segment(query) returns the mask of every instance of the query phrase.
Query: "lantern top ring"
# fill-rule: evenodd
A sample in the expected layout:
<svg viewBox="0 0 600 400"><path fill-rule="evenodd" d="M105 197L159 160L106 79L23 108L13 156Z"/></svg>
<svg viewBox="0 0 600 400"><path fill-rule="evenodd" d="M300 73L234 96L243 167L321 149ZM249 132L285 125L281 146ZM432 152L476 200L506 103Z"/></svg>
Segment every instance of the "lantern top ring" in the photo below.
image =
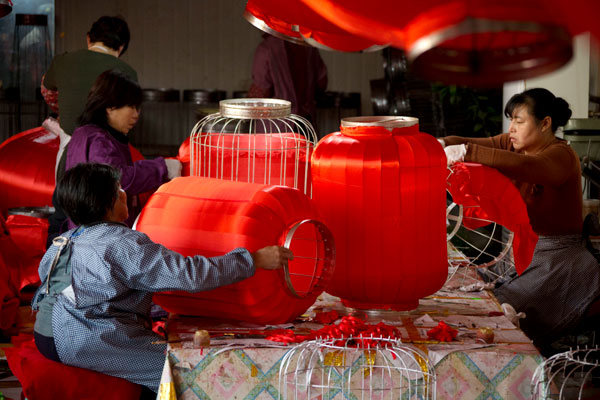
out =
<svg viewBox="0 0 600 400"><path fill-rule="evenodd" d="M219 104L220 114L223 117L245 119L260 119L283 118L290 116L291 112L291 102L286 100L265 98L248 98L244 99L235 99L221 100Z"/></svg>
<svg viewBox="0 0 600 400"><path fill-rule="evenodd" d="M418 118L405 116L363 116L359 117L355 117L343 118L341 121L341 127L345 128L350 127L379 126L389 129L407 127L413 126L418 124Z"/></svg>

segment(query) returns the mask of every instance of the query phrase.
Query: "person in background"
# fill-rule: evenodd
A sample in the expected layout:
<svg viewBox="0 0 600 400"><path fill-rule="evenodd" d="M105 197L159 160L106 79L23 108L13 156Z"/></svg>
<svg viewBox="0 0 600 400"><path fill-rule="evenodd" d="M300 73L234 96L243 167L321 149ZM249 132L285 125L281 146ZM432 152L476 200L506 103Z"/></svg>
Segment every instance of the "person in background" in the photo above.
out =
<svg viewBox="0 0 600 400"><path fill-rule="evenodd" d="M123 378L143 386L154 392L158 391L167 344L151 330L148 318L153 292L181 290L192 292L208 290L237 282L252 276L257 269L275 270L280 268L294 257L289 249L277 246L268 246L251 253L247 249L238 248L222 256L209 258L200 256L186 257L150 240L146 234L129 229L124 223L128 216L127 195L121 187L119 170L109 165L94 163L77 164L68 170L57 186L57 195L67 215L78 226L56 239L41 261L39 271L42 284L34 296L31 307L38 312L34 328L35 345L45 357L55 361Z"/></svg>
<svg viewBox="0 0 600 400"><path fill-rule="evenodd" d="M292 113L299 115L307 119L314 125L316 124L316 106L315 97L318 92L325 91L328 82L327 69L317 49L313 47L299 45L280 39L268 34L264 34L263 39L255 51L252 70L252 84L246 96L250 98L276 98L290 101L292 105Z"/></svg>
<svg viewBox="0 0 600 400"><path fill-rule="evenodd" d="M42 92L50 105L59 115L60 128L68 135L72 135L77 125L77 120L84 108L87 96L93 83L102 72L112 69L118 69L137 81L137 73L133 68L119 58L126 52L130 39L130 33L127 23L120 17L104 16L95 21L87 35L87 49L64 53L56 56L42 79Z"/></svg>
<svg viewBox="0 0 600 400"><path fill-rule="evenodd" d="M511 305L518 312L523 312L526 316L520 323L520 327L538 346L546 346L579 324L594 302L600 298L600 267L596 259L582 244L582 202L581 169L578 156L564 140L555 137L556 128L566 125L572 113L567 102L543 88L535 88L513 96L506 105L504 112L510 120L509 132L488 138L467 138L455 136L446 137L440 140L445 149L448 165L463 161L480 163L497 169L514 182L526 204L531 225L539 237L531 263L521 276L514 277L495 289L494 293L499 301Z"/></svg>

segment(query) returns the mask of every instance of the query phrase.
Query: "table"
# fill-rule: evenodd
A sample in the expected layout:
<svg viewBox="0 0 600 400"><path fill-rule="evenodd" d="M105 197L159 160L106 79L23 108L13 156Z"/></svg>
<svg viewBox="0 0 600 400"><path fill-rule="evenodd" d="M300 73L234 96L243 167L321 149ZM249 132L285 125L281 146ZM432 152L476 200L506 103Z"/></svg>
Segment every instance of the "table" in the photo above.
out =
<svg viewBox="0 0 600 400"><path fill-rule="evenodd" d="M408 312L365 312L345 309L337 298L323 294L307 312L308 316L324 311L336 310L340 314L357 315L369 323L383 322L398 327L403 342L421 349L434 367L436 377L435 390L438 399L531 399L531 377L543 358L529 339L502 314L500 305L489 291L467 292L459 289L478 283L475 274L467 270L456 274L439 292L420 300L418 309ZM264 340L256 331L267 328L244 323L231 323L203 318L171 315L168 322L169 341L159 400L187 399L279 399L284 386L280 385L280 370L287 354L294 349L294 344L288 346ZM459 332L455 341L442 343L430 340L426 332L442 320L458 328ZM192 335L198 329L209 330L212 338L210 347L194 348ZM479 327L493 328L495 341L488 345L475 337ZM293 323L293 328L300 331L321 327L307 319ZM323 398L344 399L348 397L339 391L329 390ZM361 373L361 369L344 372L352 375ZM363 393L354 397L358 399L365 397ZM322 398L314 393L311 398ZM309 398L306 394L299 398Z"/></svg>

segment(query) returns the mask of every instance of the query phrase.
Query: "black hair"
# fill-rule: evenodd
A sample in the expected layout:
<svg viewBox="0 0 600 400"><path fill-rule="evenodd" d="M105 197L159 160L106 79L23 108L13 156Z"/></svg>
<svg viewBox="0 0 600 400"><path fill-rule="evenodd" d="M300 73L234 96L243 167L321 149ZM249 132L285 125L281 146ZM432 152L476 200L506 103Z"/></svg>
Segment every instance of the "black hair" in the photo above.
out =
<svg viewBox="0 0 600 400"><path fill-rule="evenodd" d="M107 213L113 207L119 196L120 179L121 175L119 170L110 165L97 163L81 163L66 171L57 185L56 192L58 201L67 216L77 225L83 225L104 220Z"/></svg>
<svg viewBox="0 0 600 400"><path fill-rule="evenodd" d="M127 23L121 17L115 16L116 17L103 16L94 22L88 34L91 43L100 42L106 46L114 50L118 50L123 45L123 49L120 54L120 55L124 54L128 47L130 39L130 32Z"/></svg>
<svg viewBox="0 0 600 400"><path fill-rule="evenodd" d="M106 71L99 75L89 92L85 108L78 120L79 125L85 125L91 123L98 125L105 128L108 126L106 108L120 108L124 106L130 106L139 108L142 102L143 93L139 84L126 74L118 70L113 69Z"/></svg>
<svg viewBox="0 0 600 400"><path fill-rule="evenodd" d="M562 98L556 96L548 90L543 88L533 88L512 96L506 105L504 112L506 117L511 118L515 108L524 105L528 106L529 112L539 123L547 116L551 117L552 123L552 132L555 133L557 128L566 124L571 117L572 113L568 103Z"/></svg>

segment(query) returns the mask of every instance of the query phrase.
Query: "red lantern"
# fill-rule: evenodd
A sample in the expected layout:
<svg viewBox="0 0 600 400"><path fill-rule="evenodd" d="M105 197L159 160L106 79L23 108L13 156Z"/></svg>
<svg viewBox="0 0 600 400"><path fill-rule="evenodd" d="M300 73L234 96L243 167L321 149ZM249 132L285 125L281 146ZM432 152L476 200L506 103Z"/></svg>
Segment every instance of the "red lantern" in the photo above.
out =
<svg viewBox="0 0 600 400"><path fill-rule="evenodd" d="M355 308L409 310L417 307L419 298L432 294L442 287L447 277L447 263L445 217L445 194L446 160L442 148L433 136L419 132L418 119L405 117L360 117L342 120L342 130L327 136L318 143L312 158L313 186L313 201L317 204L326 224L332 231L336 245L336 269L327 292L340 297L345 305ZM375 124L397 126L391 131Z"/></svg>
<svg viewBox="0 0 600 400"><path fill-rule="evenodd" d="M184 141L180 146L178 153L177 159L182 163L182 167L181 176L190 176L190 137L187 137Z"/></svg>
<svg viewBox="0 0 600 400"><path fill-rule="evenodd" d="M448 179L448 189L452 195L454 202L468 208L464 208L470 211L463 216L462 224L473 229L486 224L479 221L494 221L508 229L514 233L513 246L513 252L516 272L520 275L531 263L538 237L531 228L526 205L518 190L508 178L495 169L474 163L459 163L452 166L452 173Z"/></svg>
<svg viewBox="0 0 600 400"><path fill-rule="evenodd" d="M275 0L248 0L244 17L257 28L281 38L299 44L306 43L325 50L334 50L351 52L358 51L373 51L382 49L380 38L372 40L365 39L362 35L355 35L346 30L340 28L317 13L298 0L282 2Z"/></svg>
<svg viewBox="0 0 600 400"><path fill-rule="evenodd" d="M137 223L137 229L147 234L151 239L187 256L199 254L210 257L223 254L238 247L244 247L251 251L273 244L285 245L291 249L295 258L290 262L287 270L275 271L258 270L254 276L241 282L209 291L197 293L178 292L162 293L154 296L155 301L168 311L188 315L196 315L250 321L257 323L281 323L290 321L300 315L312 304L330 279L333 259L333 244L327 229L315 220L317 213L310 199L299 191L288 187L236 182L191 176L179 178L166 183L157 190L143 210Z"/></svg>
<svg viewBox="0 0 600 400"><path fill-rule="evenodd" d="M413 69L426 78L456 84L483 86L494 86L504 82L533 77L555 70L566 63L572 56L571 36L560 14L549 1L535 0L524 1L518 0L425 0L417 2L401 2L390 0L377 0L370 2L351 0L341 2L333 0L300 0L314 11L338 27L367 39L383 41L406 50L409 59L413 64Z"/></svg>
<svg viewBox="0 0 600 400"><path fill-rule="evenodd" d="M0 212L6 215L9 208L30 207L44 207L52 204L51 200L55 185L55 173L56 159L60 142L59 136L41 127L39 127L16 134L0 144L0 193ZM130 145L131 154L134 162L144 158L139 151Z"/></svg>
<svg viewBox="0 0 600 400"><path fill-rule="evenodd" d="M52 204L51 199L55 184L55 164L60 141L58 135L39 127L15 135L0 144L0 193L0 212L6 215L8 208L23 207L41 207Z"/></svg>

